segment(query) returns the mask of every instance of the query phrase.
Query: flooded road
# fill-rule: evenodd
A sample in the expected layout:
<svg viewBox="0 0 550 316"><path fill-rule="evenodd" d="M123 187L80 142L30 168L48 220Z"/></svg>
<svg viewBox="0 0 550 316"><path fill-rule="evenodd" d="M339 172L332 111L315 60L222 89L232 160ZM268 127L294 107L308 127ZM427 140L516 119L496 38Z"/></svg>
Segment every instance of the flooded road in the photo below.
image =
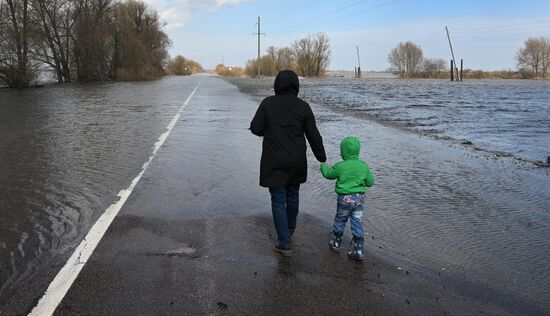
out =
<svg viewBox="0 0 550 316"><path fill-rule="evenodd" d="M316 116L331 164L339 159L338 144L343 137L353 133L363 141L362 156L370 165L378 183L368 192L365 225L368 236L366 269L341 269L344 259L332 256L325 245L334 215L334 183L322 178L311 154L308 182L302 186L301 214L304 228L297 233L295 261L281 262L271 251L271 227L268 192L257 185L261 141L246 130L261 97L270 94L271 78L260 81L241 79L232 81L257 98L242 95L235 87L214 76L168 77L156 82L85 85L58 85L22 91L0 90L0 285L0 306L10 306L20 313L33 305L95 220L116 198L116 194L129 185L151 153L153 145L198 82L204 79L191 103L116 220L77 284L69 292L60 313L76 311L93 314L112 311L106 300L124 310L130 306L134 312L175 313L170 307L179 305L185 311L214 313L220 301L239 312L270 311L284 300L273 293L293 283L302 294L291 303L296 309L309 303L330 309L330 284L339 283L357 300L366 297L383 311L410 311L409 307L422 314L448 311L501 313L542 315L549 309L550 259L550 172L518 160L481 154L413 133L379 124L360 113L313 101L324 99L305 84L304 94ZM231 295L243 290L251 296L263 292L258 300ZM383 296L400 306L381 304ZM374 298L365 293L367 287L378 293ZM194 250L193 255L180 255L186 249ZM135 300L134 290L146 299ZM425 287L428 294L415 291Z"/></svg>
<svg viewBox="0 0 550 316"><path fill-rule="evenodd" d="M346 135L356 135L363 141L362 156L370 164L378 184L367 192L366 230L377 244L409 262L421 263L422 267L433 267L435 275L453 274L458 277L464 291L497 300L498 304L522 306L532 304L541 308L516 310L521 313L541 314L541 310L550 310L550 267L547 263L550 259L550 170L507 156L477 150L433 137L422 137L406 128L382 125L361 110L359 106L368 107L372 98L377 99L374 107L385 108L394 107L396 113L407 112L401 107L423 101L410 97L428 89L448 89L448 82L442 82L439 88L434 81L415 80L419 91L413 89L413 81L389 80L373 81L371 85L362 88L346 85L350 78L305 79L299 94L312 104L325 145L329 162L333 163L339 160L339 143ZM505 82L480 82L491 87L487 93L498 94L517 103L528 94L538 105L530 109L533 120L527 120L524 128L516 116L513 125L498 120L498 116L486 116L477 110L468 111L459 109L437 110L441 113L458 113L452 120L461 121L468 115L472 129L461 128L462 133L474 133L483 128L490 130L494 127L482 125L491 120L504 129L510 127L505 133L494 129L490 134L496 138L531 132L537 141L523 142L511 138L504 141L518 148L531 148L530 153L542 154L550 140L548 103L538 98L549 93L546 82L511 83L518 95L516 100L504 87L501 94L495 89ZM229 80L258 101L271 93L272 78L257 80L239 78ZM333 199L326 192L333 189L313 168L309 180L311 198L325 205L332 205ZM471 95L467 97L474 107L492 101ZM349 95L348 89L376 90L374 96L370 93ZM539 128L529 132L529 124L536 121ZM525 93L519 93L520 86L525 86ZM379 95L389 95L393 97L385 99ZM403 121L411 119L404 113ZM401 116L394 114L393 121ZM456 132L450 128L446 133ZM495 295L495 288L501 293ZM424 111L412 113L420 115ZM313 159L310 164L317 165ZM334 211L329 209L327 215Z"/></svg>
<svg viewBox="0 0 550 316"><path fill-rule="evenodd" d="M0 297L0 304L10 296L11 289L25 284L31 278L39 279L50 270L56 270L64 261L97 218L115 199L117 193L128 185L148 156L154 143L183 102L199 79L193 78L167 78L159 81L139 83L117 83L82 85L75 84L55 85L37 89L18 90L4 89L0 91Z"/></svg>

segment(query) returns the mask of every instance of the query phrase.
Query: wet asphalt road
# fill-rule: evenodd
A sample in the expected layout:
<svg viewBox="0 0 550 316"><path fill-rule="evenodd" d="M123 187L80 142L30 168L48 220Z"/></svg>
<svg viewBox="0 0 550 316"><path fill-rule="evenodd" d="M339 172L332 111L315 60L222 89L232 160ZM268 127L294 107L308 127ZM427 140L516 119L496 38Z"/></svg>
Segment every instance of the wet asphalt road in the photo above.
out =
<svg viewBox="0 0 550 316"><path fill-rule="evenodd" d="M269 192L257 185L261 143L261 139L252 135L247 129L258 103L219 77L201 75L186 78L182 102L200 80L200 85L185 111L78 277L56 310L56 315L117 315L288 314L413 314L432 315L513 314L515 302L523 302L521 297L502 295L502 291L472 280L477 277L444 272L435 265L422 265L412 262L402 252L409 251L400 243L398 251L388 249L391 231L386 237L374 227L367 227L367 260L363 265L349 261L344 253L338 254L329 251L327 244L334 209L333 182L320 179L310 153L310 180L302 186L298 227L294 242L295 257L283 258L271 250L275 234L270 213ZM36 282L18 288L15 297L1 314L24 314L31 310L46 287L32 287ZM405 141L412 149L425 150L425 144L409 140L414 138L398 136L404 140L389 142L391 151ZM61 266L52 266L40 279L51 279ZM528 314L543 314L543 307L526 304L532 308ZM366 131L379 130L379 126L360 122ZM128 164L139 165L144 162L128 159ZM450 161L461 159L454 156L444 157ZM150 140L160 135L151 131ZM151 151L148 147L142 157L147 157ZM387 209L400 204L391 202Z"/></svg>
<svg viewBox="0 0 550 316"><path fill-rule="evenodd" d="M248 314L290 312L300 313L335 312L341 310L358 313L368 304L370 309L382 308L375 298L365 295L369 283L367 270L353 268L344 256L335 256L327 252L324 243L329 223L312 217L302 218L304 233L296 236L296 257L291 259L281 258L271 250L274 233L270 216L268 192L257 185L261 140L246 130L257 105L238 92L236 88L217 78L205 77L187 109L159 153L56 312L61 315L69 314L120 315L243 313ZM334 287L339 288L338 293L332 292ZM341 271L337 266L345 264Z"/></svg>
<svg viewBox="0 0 550 316"><path fill-rule="evenodd" d="M256 102L239 92L237 88L219 78L210 76L195 76L188 79L202 82L181 118L56 311L56 315L184 315L207 314L401 314L419 313L424 314L472 314L481 311L491 314L503 313L497 307L471 296L460 295L444 286L448 280L427 277L422 271L398 269L394 260L373 244L367 245L367 260L363 265L348 261L344 253L336 254L328 251L327 242L332 218L316 212L320 208L329 209L323 200L312 199L305 184L302 196L298 228L294 241L295 257L283 259L271 250L275 234L271 220L268 191L257 186L261 139L251 135L247 128L257 106Z"/></svg>

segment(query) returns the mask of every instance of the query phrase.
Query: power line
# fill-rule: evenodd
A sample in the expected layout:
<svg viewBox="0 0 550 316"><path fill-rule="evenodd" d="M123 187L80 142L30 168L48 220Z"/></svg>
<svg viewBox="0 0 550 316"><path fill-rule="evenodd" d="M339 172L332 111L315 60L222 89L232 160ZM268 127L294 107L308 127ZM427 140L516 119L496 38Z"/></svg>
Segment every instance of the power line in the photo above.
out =
<svg viewBox="0 0 550 316"><path fill-rule="evenodd" d="M550 33L550 27L546 29L526 30L519 30L503 32L502 31L496 32L484 32L480 31L480 32L457 33L456 35L462 37L480 37L497 36L501 37L510 38L518 36L531 35L542 34L546 34Z"/></svg>
<svg viewBox="0 0 550 316"><path fill-rule="evenodd" d="M420 38L416 38L417 41L425 40L435 38L435 36L440 35L444 35L444 29L442 29L438 31L425 36L423 36Z"/></svg>
<svg viewBox="0 0 550 316"><path fill-rule="evenodd" d="M441 44L442 47L446 47L447 43L447 39L443 28L442 30L432 33L425 35L418 36L410 40L410 41L421 44L422 47L427 46L429 47L435 44ZM369 53L388 52L398 44L394 41L381 42L377 41L369 44L363 42L362 46L361 51ZM435 35L440 35L442 38L434 38ZM347 49L342 49L342 51L347 51ZM422 39L428 39L426 41Z"/></svg>
<svg viewBox="0 0 550 316"><path fill-rule="evenodd" d="M306 27L309 28L319 26L325 24L331 23L339 20L353 16L370 11L374 10L379 8L402 0L393 0L391 1L385 2L381 4L367 8L368 9L358 11L353 13L330 20L326 21L316 24L308 26ZM293 29L288 29L291 30Z"/></svg>
<svg viewBox="0 0 550 316"><path fill-rule="evenodd" d="M550 21L546 21L548 22L534 24L512 25L505 27L497 27L477 28L479 27L473 28L463 28L456 32L457 34L488 33L494 33L513 32L538 31L542 29L543 30L550 28Z"/></svg>
<svg viewBox="0 0 550 316"><path fill-rule="evenodd" d="M329 16L341 11L357 5L367 1L368 0L361 0L351 4L337 9L322 15L291 26L289 27L277 30L276 28L275 33L281 33L289 29L293 29L299 26L318 20L327 16Z"/></svg>
<svg viewBox="0 0 550 316"><path fill-rule="evenodd" d="M420 43L424 46L429 46L431 45L440 43L445 41L445 39L443 36L440 38L434 38L430 40L418 40L416 41Z"/></svg>
<svg viewBox="0 0 550 316"><path fill-rule="evenodd" d="M495 30L503 30L503 31L511 29L523 28L527 27L528 28L533 26L537 26L541 24L550 24L550 21L546 20L542 21L537 21L529 23L524 23L517 25L510 24L502 25L498 25L486 27L479 27L474 29L471 27L456 28L456 32L462 32L464 31L469 32L474 31Z"/></svg>
<svg viewBox="0 0 550 316"><path fill-rule="evenodd" d="M468 38L466 39L479 38L489 38L492 40L512 40L517 39L522 37L526 37L541 36L543 31L526 31L522 32L514 32L499 34L478 34L478 37L474 34L457 34L456 37L461 39Z"/></svg>
<svg viewBox="0 0 550 316"><path fill-rule="evenodd" d="M296 13L296 12L301 10L305 8L318 1L320 0L314 0L309 2L304 5L277 17L272 19L269 19L263 23L268 23L268 24L272 22L291 15Z"/></svg>

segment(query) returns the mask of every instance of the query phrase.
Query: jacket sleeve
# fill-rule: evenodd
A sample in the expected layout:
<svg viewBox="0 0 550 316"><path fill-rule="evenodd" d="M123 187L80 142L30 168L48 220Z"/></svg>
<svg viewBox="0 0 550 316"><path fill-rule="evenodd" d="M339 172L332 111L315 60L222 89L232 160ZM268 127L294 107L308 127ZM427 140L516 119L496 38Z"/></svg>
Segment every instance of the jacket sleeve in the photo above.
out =
<svg viewBox="0 0 550 316"><path fill-rule="evenodd" d="M336 166L330 167L325 163L321 163L320 168L320 170L323 176L328 179L336 179L338 176L338 172Z"/></svg>
<svg viewBox="0 0 550 316"><path fill-rule="evenodd" d="M316 158L320 162L326 162L326 156L323 144L322 138L317 128L314 115L309 105L306 102L306 114L304 126L304 131L311 148Z"/></svg>
<svg viewBox="0 0 550 316"><path fill-rule="evenodd" d="M375 183L375 179L373 175L368 167L367 165L367 167L365 176L364 181L364 183L366 187L372 187Z"/></svg>
<svg viewBox="0 0 550 316"><path fill-rule="evenodd" d="M262 136L264 135L265 127L265 115L263 105L263 103L261 103L257 110L255 115L250 124L250 129L253 134L258 136Z"/></svg>

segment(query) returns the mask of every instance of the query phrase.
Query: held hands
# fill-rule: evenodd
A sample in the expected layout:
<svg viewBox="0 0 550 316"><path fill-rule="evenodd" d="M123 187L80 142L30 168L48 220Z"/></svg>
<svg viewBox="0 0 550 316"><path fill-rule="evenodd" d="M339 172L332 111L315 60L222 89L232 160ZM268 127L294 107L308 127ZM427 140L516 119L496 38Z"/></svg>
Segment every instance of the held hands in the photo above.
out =
<svg viewBox="0 0 550 316"><path fill-rule="evenodd" d="M316 168L320 171L321 171L323 167L324 168L328 167L327 163L325 162L318 162L313 164L318 167Z"/></svg>

